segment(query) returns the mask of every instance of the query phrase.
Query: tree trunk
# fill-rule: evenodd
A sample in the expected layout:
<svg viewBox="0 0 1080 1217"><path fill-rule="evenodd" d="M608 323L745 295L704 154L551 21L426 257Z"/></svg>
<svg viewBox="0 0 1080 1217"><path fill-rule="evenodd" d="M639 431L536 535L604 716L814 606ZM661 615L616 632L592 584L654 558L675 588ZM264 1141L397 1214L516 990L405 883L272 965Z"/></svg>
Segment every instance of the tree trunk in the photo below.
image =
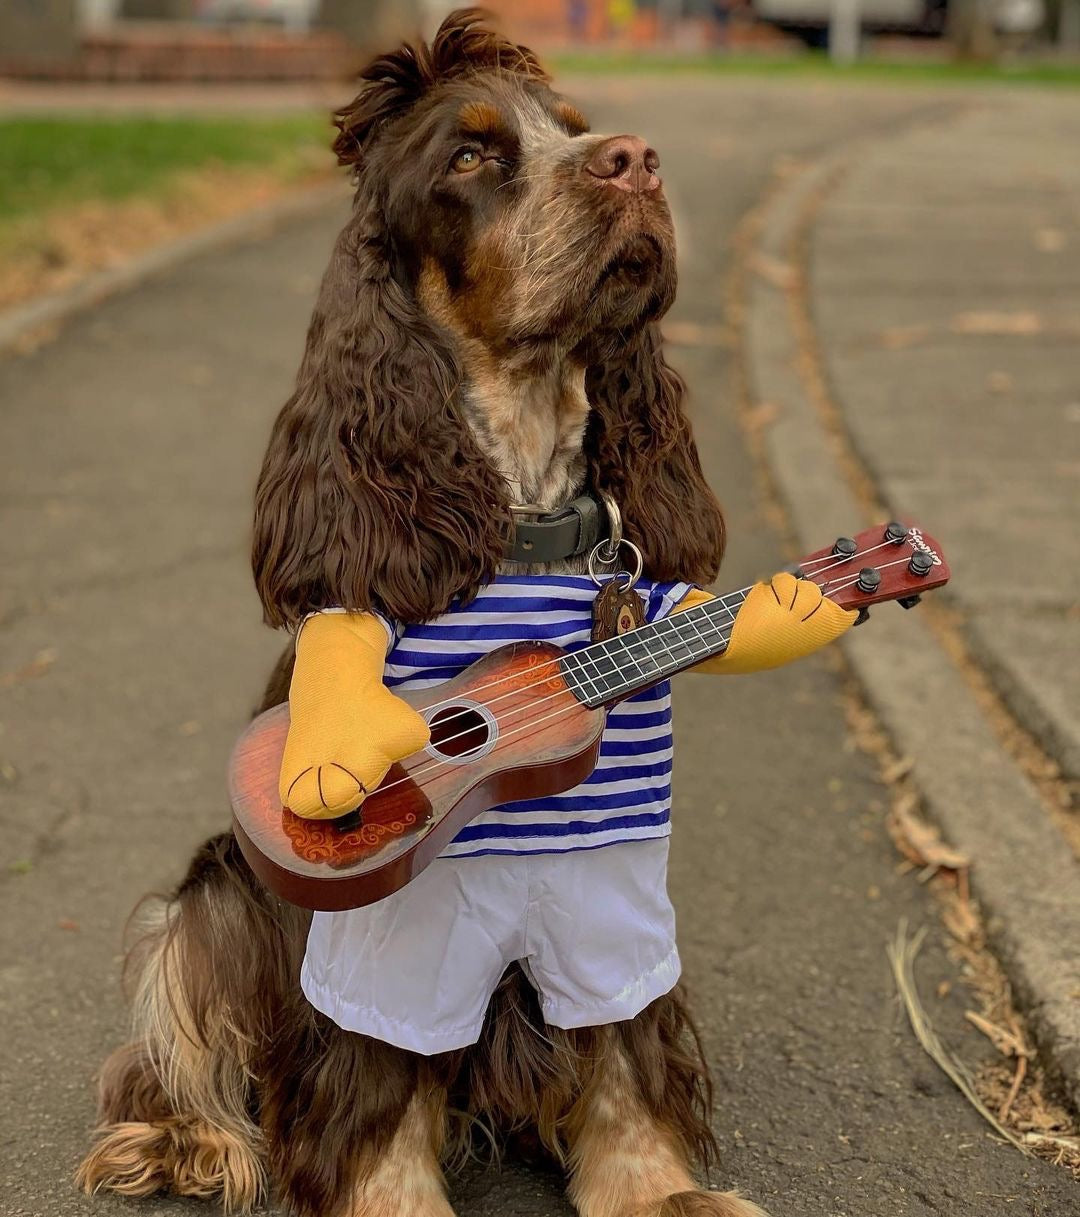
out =
<svg viewBox="0 0 1080 1217"><path fill-rule="evenodd" d="M0 5L0 62L21 69L46 69L75 61L79 47L79 23L75 0L1 0Z"/></svg>
<svg viewBox="0 0 1080 1217"><path fill-rule="evenodd" d="M122 18L146 20L192 20L195 16L195 7L194 0L124 0L119 9Z"/></svg>
<svg viewBox="0 0 1080 1217"><path fill-rule="evenodd" d="M317 26L342 33L353 45L368 53L375 53L387 50L403 38L416 34L420 29L423 19L422 9L429 7L416 0L321 0L315 20ZM434 31L426 30L429 35Z"/></svg>
<svg viewBox="0 0 1080 1217"><path fill-rule="evenodd" d="M990 62L994 60L997 48L992 14L988 0L950 0L947 32L955 59L978 62Z"/></svg>

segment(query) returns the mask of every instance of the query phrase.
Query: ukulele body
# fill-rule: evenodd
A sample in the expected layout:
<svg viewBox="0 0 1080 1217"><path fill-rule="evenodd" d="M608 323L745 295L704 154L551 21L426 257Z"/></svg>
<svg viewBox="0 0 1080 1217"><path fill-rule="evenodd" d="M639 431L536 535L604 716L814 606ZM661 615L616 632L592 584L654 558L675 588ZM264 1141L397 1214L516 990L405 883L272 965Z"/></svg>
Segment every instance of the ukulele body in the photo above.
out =
<svg viewBox="0 0 1080 1217"><path fill-rule="evenodd" d="M602 642L571 653L546 642L520 642L494 650L448 683L415 693L398 693L426 717L433 735L428 748L393 767L357 813L335 820L305 820L282 808L278 794L281 763L289 726L288 706L279 706L256 719L239 740L231 760L229 782L236 838L257 877L279 897L303 907L332 911L364 906L394 893L435 859L474 816L505 802L540 798L570 790L595 769L609 705L725 650L739 609L754 589L748 587L643 625ZM912 608L924 593L946 584L951 574L937 541L918 526L894 521L835 541L799 560L799 578L815 584L833 603L867 617L870 606L893 600ZM622 608L636 609L635 598L611 595L606 633L623 625ZM568 685L564 670L597 707L583 704Z"/></svg>
<svg viewBox="0 0 1080 1217"><path fill-rule="evenodd" d="M524 641L496 649L447 683L426 690L396 694L427 717L433 738L427 748L391 768L380 786L367 797L358 811L336 820L305 820L282 808L279 793L280 767L289 725L288 705L281 705L257 717L240 738L230 760L229 777L234 832L247 861L260 881L282 899L305 908L335 911L371 904L401 888L435 859L473 817L504 802L544 797L572 789L595 769L607 711L582 704L566 684L558 661L566 652L550 643Z"/></svg>

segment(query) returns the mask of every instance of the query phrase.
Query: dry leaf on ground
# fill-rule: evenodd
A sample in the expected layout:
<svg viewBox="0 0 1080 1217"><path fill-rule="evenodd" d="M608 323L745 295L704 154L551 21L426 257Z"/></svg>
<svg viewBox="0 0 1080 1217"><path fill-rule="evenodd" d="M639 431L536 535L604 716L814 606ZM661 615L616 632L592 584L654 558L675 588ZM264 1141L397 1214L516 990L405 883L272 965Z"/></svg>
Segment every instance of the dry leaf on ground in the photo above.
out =
<svg viewBox="0 0 1080 1217"><path fill-rule="evenodd" d="M944 842L937 829L919 817L916 812L917 798L913 793L906 793L896 800L887 817L887 828L896 846L908 861L921 868L929 867L957 871L965 869L971 864L968 857Z"/></svg>

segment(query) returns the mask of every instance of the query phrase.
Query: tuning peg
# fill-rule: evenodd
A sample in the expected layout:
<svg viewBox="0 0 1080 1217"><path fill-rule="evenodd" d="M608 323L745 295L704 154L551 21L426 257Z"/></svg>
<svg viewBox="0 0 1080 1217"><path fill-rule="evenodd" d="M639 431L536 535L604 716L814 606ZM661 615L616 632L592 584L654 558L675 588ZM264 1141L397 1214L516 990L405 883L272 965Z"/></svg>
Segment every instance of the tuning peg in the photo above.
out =
<svg viewBox="0 0 1080 1217"><path fill-rule="evenodd" d="M867 567L860 570L857 580L857 587L862 591L868 594L874 592L879 588L881 581L881 574L875 567Z"/></svg>
<svg viewBox="0 0 1080 1217"><path fill-rule="evenodd" d="M910 596L899 598L898 602L903 609L908 610L913 608L921 602L921 594L914 594Z"/></svg>
<svg viewBox="0 0 1080 1217"><path fill-rule="evenodd" d="M797 579L806 579L806 574L798 563L792 563L784 566L783 571L792 575Z"/></svg>
<svg viewBox="0 0 1080 1217"><path fill-rule="evenodd" d="M832 548L832 554L839 557L846 558L851 558L857 551L857 543L853 538L842 536L837 538Z"/></svg>
<svg viewBox="0 0 1080 1217"><path fill-rule="evenodd" d="M930 554L923 550L915 550L908 564L908 567L912 574L922 577L926 576L933 568L933 559Z"/></svg>
<svg viewBox="0 0 1080 1217"><path fill-rule="evenodd" d="M896 545L902 544L908 537L909 529L900 522L894 520L887 524L884 534L884 540Z"/></svg>
<svg viewBox="0 0 1080 1217"><path fill-rule="evenodd" d="M859 609L859 613L857 618L853 624L852 628L858 627L870 619L870 609L864 606Z"/></svg>

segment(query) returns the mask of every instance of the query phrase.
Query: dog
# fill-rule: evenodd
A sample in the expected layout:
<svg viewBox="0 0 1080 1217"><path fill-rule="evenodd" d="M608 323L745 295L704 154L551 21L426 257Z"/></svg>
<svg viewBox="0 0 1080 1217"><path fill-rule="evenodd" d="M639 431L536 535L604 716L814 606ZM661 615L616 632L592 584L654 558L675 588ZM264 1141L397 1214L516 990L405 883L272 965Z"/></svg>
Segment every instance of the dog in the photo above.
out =
<svg viewBox="0 0 1080 1217"><path fill-rule="evenodd" d="M621 508L625 536L642 550L648 579L708 584L717 573L724 542L723 515L703 476L682 401L684 384L664 360L659 325L676 288L674 232L653 149L635 135L593 135L582 112L556 93L535 54L492 31L476 9L448 16L431 43L409 44L366 67L356 99L337 113L336 155L355 174L356 199L321 286L294 392L275 423L256 493L253 568L268 625L293 629L318 610L377 611L390 621L427 623L470 599L505 570L513 503L553 512L593 485L609 492ZM294 1217L450 1217L442 1166L468 1152L478 1128L531 1136L569 1172L568 1198L583 1217L765 1217L749 1200L699 1188L693 1171L715 1159L709 1075L680 984L670 985L633 1016L598 1025L552 1026L521 963L511 961L490 999L477 1042L428 1055L344 1028L310 1002L298 983L312 918L259 886L230 833L204 844L171 898L151 906L128 962L134 981L134 1037L104 1063L100 1086L100 1125L77 1179L87 1191L219 1197L227 1211L245 1211L272 1195ZM263 708L286 701L294 671L291 648L270 677ZM580 555L543 568L556 574L584 572Z"/></svg>

